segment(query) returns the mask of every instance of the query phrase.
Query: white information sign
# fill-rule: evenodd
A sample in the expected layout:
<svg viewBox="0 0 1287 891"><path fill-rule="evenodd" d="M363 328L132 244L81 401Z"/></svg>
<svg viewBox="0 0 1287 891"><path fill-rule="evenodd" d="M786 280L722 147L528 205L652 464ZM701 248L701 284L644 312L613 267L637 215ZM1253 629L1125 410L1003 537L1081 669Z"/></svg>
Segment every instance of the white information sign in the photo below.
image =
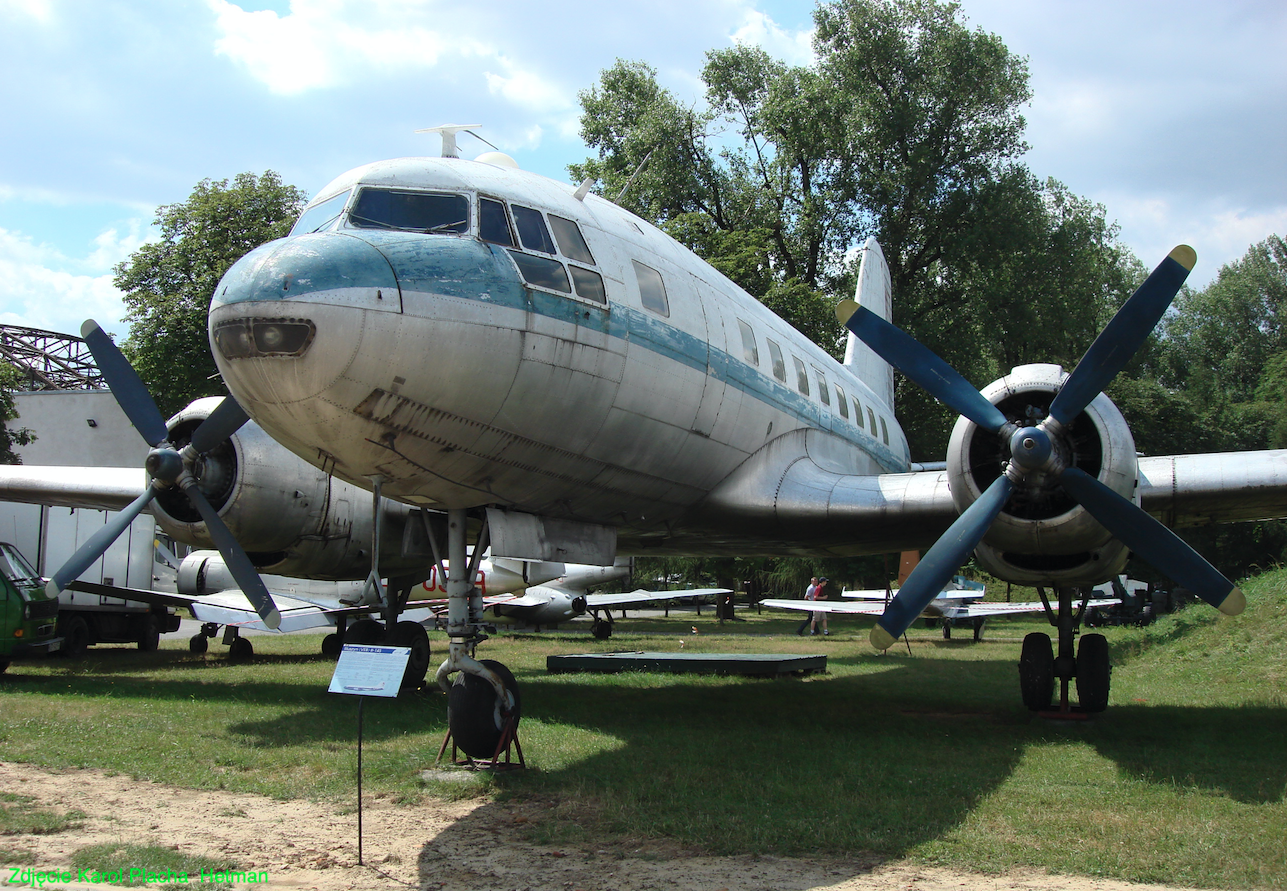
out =
<svg viewBox="0 0 1287 891"><path fill-rule="evenodd" d="M342 650L327 692L392 698L398 695L411 650L407 647L398 647L346 644Z"/></svg>

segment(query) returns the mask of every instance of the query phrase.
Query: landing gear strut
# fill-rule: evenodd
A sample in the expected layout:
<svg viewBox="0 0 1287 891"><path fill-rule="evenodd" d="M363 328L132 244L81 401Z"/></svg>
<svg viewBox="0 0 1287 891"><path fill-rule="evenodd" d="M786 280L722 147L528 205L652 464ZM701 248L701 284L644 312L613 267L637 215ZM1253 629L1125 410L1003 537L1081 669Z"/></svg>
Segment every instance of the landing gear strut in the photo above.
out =
<svg viewBox="0 0 1287 891"><path fill-rule="evenodd" d="M449 743L463 751L471 759L490 759L489 766L495 768L503 751L506 765L510 764L509 749L512 744L518 750L519 766L523 766L521 749L516 736L522 708L517 683L505 665L492 660L477 661L474 657L476 646L487 638L482 621L483 602L480 593L474 584L479 560L488 543L488 530L485 518L471 560L466 551L467 513L462 509L451 509L447 516L448 562L451 572L447 576L449 654L436 673L437 682L448 695L448 734L439 753L440 759ZM436 542L430 534L441 579L443 575Z"/></svg>
<svg viewBox="0 0 1287 891"><path fill-rule="evenodd" d="M1063 587L1057 589L1057 610L1051 606L1044 589L1039 587L1038 592L1042 599L1049 620L1058 632L1058 653L1053 652L1050 635L1039 632L1030 633L1024 638L1019 667L1021 694L1025 707L1046 717L1065 719L1083 719L1105 710L1108 703L1111 671L1107 641L1102 634L1087 634L1082 637L1074 655L1074 641L1086 609L1089 589L1082 593L1080 606L1074 610L1073 601L1078 589ZM1051 708L1055 678L1061 683L1058 707ZM1069 700L1069 686L1074 680L1079 706L1073 707Z"/></svg>

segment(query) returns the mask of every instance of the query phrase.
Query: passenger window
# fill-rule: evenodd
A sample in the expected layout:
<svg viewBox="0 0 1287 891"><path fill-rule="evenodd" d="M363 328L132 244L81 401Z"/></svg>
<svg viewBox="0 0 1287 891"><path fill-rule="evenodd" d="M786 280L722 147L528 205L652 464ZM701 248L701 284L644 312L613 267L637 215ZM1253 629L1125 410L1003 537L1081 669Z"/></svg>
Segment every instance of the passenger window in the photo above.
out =
<svg viewBox="0 0 1287 891"><path fill-rule="evenodd" d="M579 297L601 303L606 303L606 294L602 277L596 272L569 264L569 268L576 293Z"/></svg>
<svg viewBox="0 0 1287 891"><path fill-rule="evenodd" d="M663 280L659 272L637 261L632 261L638 282L641 300L644 307L664 317L669 317L668 300Z"/></svg>
<svg viewBox="0 0 1287 891"><path fill-rule="evenodd" d="M743 351L743 358L745 362L753 366L758 367L759 362L758 355L758 350L753 330L747 323L739 319L738 324L741 336Z"/></svg>
<svg viewBox="0 0 1287 891"><path fill-rule="evenodd" d="M545 253L553 255L556 251L554 244L540 212L534 209L512 204L512 210L522 246L526 249Z"/></svg>
<svg viewBox="0 0 1287 891"><path fill-rule="evenodd" d="M864 429L865 424L863 416L863 410L859 400L855 397L853 400L855 414L854 416L855 422L859 429Z"/></svg>
<svg viewBox="0 0 1287 891"><path fill-rule="evenodd" d="M348 213L348 222L357 228L373 228L430 233L464 234L469 229L469 202L463 195L370 188L363 188Z"/></svg>
<svg viewBox="0 0 1287 891"><path fill-rule="evenodd" d="M868 406L867 412L870 422L870 430L873 437L876 435L877 425L876 417L873 410Z"/></svg>
<svg viewBox="0 0 1287 891"><path fill-rule="evenodd" d="M819 388L819 396L822 404L830 407L830 398L828 390L827 382L823 373L815 368L815 372Z"/></svg>
<svg viewBox="0 0 1287 891"><path fill-rule="evenodd" d="M594 258L576 223L572 220L550 214L548 219L561 253L568 258L589 265L596 265Z"/></svg>
<svg viewBox="0 0 1287 891"><path fill-rule="evenodd" d="M562 263L556 260L533 256L516 251L509 252L516 263L524 279L528 284L564 293L571 293L571 289L565 269Z"/></svg>
<svg viewBox="0 0 1287 891"><path fill-rule="evenodd" d="M847 420L849 417L849 411L845 395L840 386L836 384L835 388L838 408L842 417Z"/></svg>
<svg viewBox="0 0 1287 891"><path fill-rule="evenodd" d="M807 372L804 363L796 357L792 356L795 367L797 380L798 391L807 397L810 393Z"/></svg>
<svg viewBox="0 0 1287 891"><path fill-rule="evenodd" d="M770 354L772 366L772 372L775 378L783 382L787 381L786 368L782 352L778 344L770 339L767 342Z"/></svg>
<svg viewBox="0 0 1287 891"><path fill-rule="evenodd" d="M881 431L883 443L888 446L889 444L889 433L885 418L882 416L880 420Z"/></svg>
<svg viewBox="0 0 1287 891"><path fill-rule="evenodd" d="M290 235L306 234L320 231L327 228L341 215L350 193L347 190L304 211L292 229Z"/></svg>
<svg viewBox="0 0 1287 891"><path fill-rule="evenodd" d="M515 245L507 214L503 203L492 199L480 198L479 203L479 237L484 241L511 247Z"/></svg>

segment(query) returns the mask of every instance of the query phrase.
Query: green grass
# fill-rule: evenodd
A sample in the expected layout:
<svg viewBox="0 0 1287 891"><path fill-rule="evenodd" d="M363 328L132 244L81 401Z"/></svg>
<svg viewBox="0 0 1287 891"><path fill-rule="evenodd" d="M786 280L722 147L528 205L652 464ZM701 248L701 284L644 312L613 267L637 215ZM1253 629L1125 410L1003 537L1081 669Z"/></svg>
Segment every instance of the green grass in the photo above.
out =
<svg viewBox="0 0 1287 891"><path fill-rule="evenodd" d="M796 637L797 617L770 613L718 626L710 612L620 621L613 639L597 643L586 632L500 635L479 651L508 665L520 681L525 714L521 731L529 772L425 785L418 772L432 765L445 730L445 696L434 690L369 702L365 710L364 787L408 802L427 796L491 798L471 819L501 819L514 800L526 801L540 813L523 828L536 841L606 845L664 836L717 853L828 854L872 860L903 857L985 871L1038 866L1058 872L1218 888L1287 888L1287 758L1287 571L1249 581L1247 614L1229 620L1200 605L1141 629L1107 629L1115 669L1110 710L1089 724L1063 725L1034 718L1019 705L1016 662L1023 633L1048 627L1039 617L991 623L983 644L942 640L937 630L916 629L910 643L876 655L865 642L870 621L832 617L830 638ZM6 758L52 767L94 767L179 785L315 799L353 807L357 701L325 692L334 664L316 655L317 636L255 638L259 658L247 665L228 664L220 647L193 657L179 640L150 655L123 648L97 649L85 661L17 663L0 681L0 744ZM828 653L827 675L775 680L660 675L547 675L545 656L571 652L682 649L710 652Z"/></svg>

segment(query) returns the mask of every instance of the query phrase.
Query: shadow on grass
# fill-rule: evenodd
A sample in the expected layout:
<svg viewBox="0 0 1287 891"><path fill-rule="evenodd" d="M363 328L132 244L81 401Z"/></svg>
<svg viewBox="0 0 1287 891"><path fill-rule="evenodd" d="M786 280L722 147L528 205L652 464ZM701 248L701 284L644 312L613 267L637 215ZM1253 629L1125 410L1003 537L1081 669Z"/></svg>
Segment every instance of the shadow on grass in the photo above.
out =
<svg viewBox="0 0 1287 891"><path fill-rule="evenodd" d="M1287 763L1281 756L1282 739L1287 738L1287 708L1268 706L1221 707L1146 706L1115 705L1084 739L1128 774L1147 782L1181 788L1200 788L1250 805L1282 802L1287 791Z"/></svg>

